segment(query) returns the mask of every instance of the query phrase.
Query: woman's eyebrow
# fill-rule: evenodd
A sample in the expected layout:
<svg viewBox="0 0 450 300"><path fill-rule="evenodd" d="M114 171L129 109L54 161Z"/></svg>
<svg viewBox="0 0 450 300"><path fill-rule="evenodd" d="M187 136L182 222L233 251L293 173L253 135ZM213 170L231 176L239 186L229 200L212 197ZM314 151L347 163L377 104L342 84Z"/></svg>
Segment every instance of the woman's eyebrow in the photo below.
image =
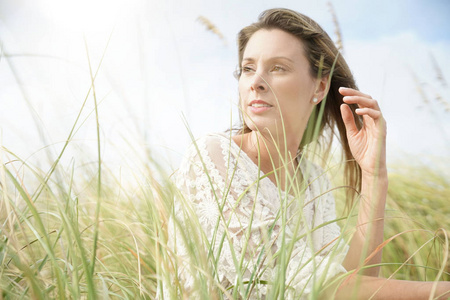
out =
<svg viewBox="0 0 450 300"><path fill-rule="evenodd" d="M243 62L246 61L252 62L255 60L252 58L243 58L242 62L243 60Z"/></svg>
<svg viewBox="0 0 450 300"><path fill-rule="evenodd" d="M270 60L277 60L281 59L286 60L293 63L295 62L291 59L285 56L278 56L270 58Z"/></svg>
<svg viewBox="0 0 450 300"><path fill-rule="evenodd" d="M292 63L294 63L295 62L291 59L285 56L274 56L276 57L271 57L268 59L267 60L269 61L283 59L281 60L286 60ZM242 61L245 62L243 61L254 62L255 60L255 59L250 57L246 57L245 59L244 57Z"/></svg>

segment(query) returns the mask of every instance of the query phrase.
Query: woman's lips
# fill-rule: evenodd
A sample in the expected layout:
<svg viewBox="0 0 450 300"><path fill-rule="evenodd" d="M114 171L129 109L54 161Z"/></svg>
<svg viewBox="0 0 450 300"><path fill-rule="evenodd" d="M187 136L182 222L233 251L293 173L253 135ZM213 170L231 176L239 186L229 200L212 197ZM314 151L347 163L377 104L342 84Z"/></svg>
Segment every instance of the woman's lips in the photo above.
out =
<svg viewBox="0 0 450 300"><path fill-rule="evenodd" d="M268 103L261 100L254 100L250 102L249 105L250 110L254 113L261 113L266 111L272 108L272 105L268 104Z"/></svg>

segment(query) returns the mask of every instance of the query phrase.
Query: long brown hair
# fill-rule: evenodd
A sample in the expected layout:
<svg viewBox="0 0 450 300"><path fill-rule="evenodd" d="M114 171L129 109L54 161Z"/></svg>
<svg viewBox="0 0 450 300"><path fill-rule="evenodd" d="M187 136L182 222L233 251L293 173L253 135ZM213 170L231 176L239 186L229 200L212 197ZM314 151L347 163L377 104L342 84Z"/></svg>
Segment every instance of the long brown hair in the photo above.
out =
<svg viewBox="0 0 450 300"><path fill-rule="evenodd" d="M357 88L354 78L345 60L340 54L334 43L325 31L312 19L302 14L292 10L280 8L266 10L260 14L258 21L242 29L238 35L238 45L239 67L241 67L244 52L249 40L254 33L262 29L279 29L291 34L301 40L304 46L305 54L309 62L311 75L314 77L331 75L329 79L329 90L325 100L318 104L311 115L306 131L312 132L316 131L321 139L325 144L324 155L328 156L334 136L337 136L342 146L345 163L345 182L349 187L347 205L351 206L355 190L359 191L361 186L361 169L352 156L348 143L345 126L342 119L340 108L343 96L338 91L339 87ZM305 134L300 145L300 151L313 140L314 135ZM358 128L362 128L362 117L355 113L356 105L350 105ZM242 119L241 134L251 131ZM316 123L320 110L324 110L320 121ZM320 124L318 128L310 128L316 124ZM331 134L325 135L325 130L329 130Z"/></svg>

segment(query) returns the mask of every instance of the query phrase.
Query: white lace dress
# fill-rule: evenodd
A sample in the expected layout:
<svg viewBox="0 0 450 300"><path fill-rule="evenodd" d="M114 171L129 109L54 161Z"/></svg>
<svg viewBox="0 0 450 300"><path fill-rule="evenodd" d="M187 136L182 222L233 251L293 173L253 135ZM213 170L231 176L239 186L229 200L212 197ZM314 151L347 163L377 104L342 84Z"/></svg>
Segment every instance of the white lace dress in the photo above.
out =
<svg viewBox="0 0 450 300"><path fill-rule="evenodd" d="M315 287L345 270L341 264L346 253L347 247L340 237L340 228L335 222L335 204L326 175L319 167L303 158L299 162L303 177L307 179L303 188L299 187L298 196L287 194L279 188L268 178L259 169L231 138L230 134L210 134L197 140L189 149L176 175L176 184L184 195L183 201L175 200L175 216L183 225L187 214L181 213L181 202L186 203L197 215L205 248L214 250L208 253L216 263L211 267L218 285L235 298L265 299L270 297L273 287L272 282L280 282L280 278L285 278L285 298L290 299L306 299ZM195 277L202 272L188 265L189 257L184 238L178 238L175 246L173 240L176 235L172 224L169 231L169 245L176 248L177 255L184 256L178 263L178 278L187 290L195 290ZM189 230L180 225L177 230Z"/></svg>

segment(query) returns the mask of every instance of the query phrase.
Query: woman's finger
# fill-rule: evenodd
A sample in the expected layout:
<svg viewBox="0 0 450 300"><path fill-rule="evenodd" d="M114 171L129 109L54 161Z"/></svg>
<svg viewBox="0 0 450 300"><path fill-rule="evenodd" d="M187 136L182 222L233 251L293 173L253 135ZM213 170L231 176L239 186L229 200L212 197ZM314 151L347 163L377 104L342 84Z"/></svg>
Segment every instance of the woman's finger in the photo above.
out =
<svg viewBox="0 0 450 300"><path fill-rule="evenodd" d="M340 87L339 89L339 93L344 96L360 96L368 98L372 98L370 95L363 93L360 91L355 89L344 87Z"/></svg>
<svg viewBox="0 0 450 300"><path fill-rule="evenodd" d="M362 116L366 115L370 117L375 120L377 120L381 118L382 116L381 111L375 109L367 108L357 108L355 111L355 113Z"/></svg>
<svg viewBox="0 0 450 300"><path fill-rule="evenodd" d="M342 118L347 131L347 135L349 136L353 136L357 134L358 133L358 129L355 123L355 118L354 120L353 114L349 106L345 104L343 104L340 106Z"/></svg>
<svg viewBox="0 0 450 300"><path fill-rule="evenodd" d="M344 102L348 104L358 104L359 107L366 107L375 109L380 110L378 103L375 99L373 99L361 96L344 96L343 99Z"/></svg>

